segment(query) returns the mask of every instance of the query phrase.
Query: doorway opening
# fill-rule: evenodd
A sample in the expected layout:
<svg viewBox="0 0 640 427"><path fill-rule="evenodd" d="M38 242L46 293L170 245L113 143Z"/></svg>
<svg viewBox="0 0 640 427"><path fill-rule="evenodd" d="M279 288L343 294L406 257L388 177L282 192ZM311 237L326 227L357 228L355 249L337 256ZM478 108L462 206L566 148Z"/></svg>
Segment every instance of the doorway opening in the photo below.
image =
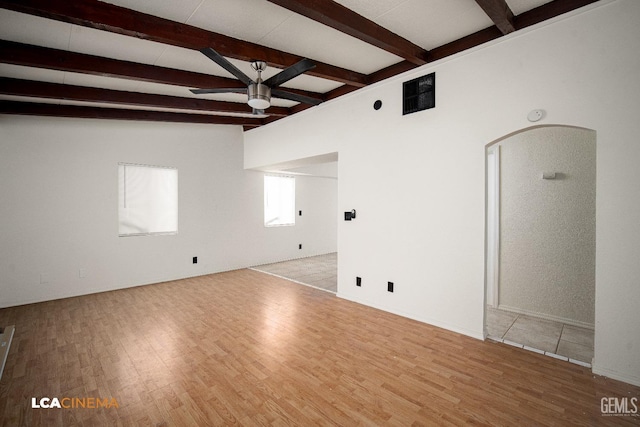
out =
<svg viewBox="0 0 640 427"><path fill-rule="evenodd" d="M486 151L486 332L488 338L587 366L592 364L595 308L595 232L596 132L591 130L567 126L536 126L511 134L488 145Z"/></svg>
<svg viewBox="0 0 640 427"><path fill-rule="evenodd" d="M254 270L277 276L304 285L335 294L337 293L337 241L338 207L338 157L336 152L331 154L302 159L272 166L267 172L287 175L296 179L295 194L296 198L294 214L295 218L295 226L288 230L294 237L298 251L281 258L276 262L253 267Z"/></svg>

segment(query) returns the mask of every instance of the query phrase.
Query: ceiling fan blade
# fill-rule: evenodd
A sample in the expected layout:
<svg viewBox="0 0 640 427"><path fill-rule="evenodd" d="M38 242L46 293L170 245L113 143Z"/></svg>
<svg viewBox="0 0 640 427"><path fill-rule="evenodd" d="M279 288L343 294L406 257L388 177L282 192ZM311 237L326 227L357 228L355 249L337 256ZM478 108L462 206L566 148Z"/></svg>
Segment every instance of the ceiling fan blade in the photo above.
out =
<svg viewBox="0 0 640 427"><path fill-rule="evenodd" d="M271 77L263 83L272 88L279 86L284 83L294 78L303 73L312 69L316 66L314 62L308 59L304 59L286 68L279 73Z"/></svg>
<svg viewBox="0 0 640 427"><path fill-rule="evenodd" d="M313 105L318 105L323 102L321 99L315 98L310 97L289 92L281 89L271 89L272 96L279 98L286 99L303 103Z"/></svg>
<svg viewBox="0 0 640 427"><path fill-rule="evenodd" d="M213 49L209 47L201 49L202 53L232 74L246 85L248 86L249 84L254 83L252 79L245 74L225 58Z"/></svg>
<svg viewBox="0 0 640 427"><path fill-rule="evenodd" d="M191 92L195 94L204 94L227 93L247 93L247 88L212 88L208 89L190 89Z"/></svg>

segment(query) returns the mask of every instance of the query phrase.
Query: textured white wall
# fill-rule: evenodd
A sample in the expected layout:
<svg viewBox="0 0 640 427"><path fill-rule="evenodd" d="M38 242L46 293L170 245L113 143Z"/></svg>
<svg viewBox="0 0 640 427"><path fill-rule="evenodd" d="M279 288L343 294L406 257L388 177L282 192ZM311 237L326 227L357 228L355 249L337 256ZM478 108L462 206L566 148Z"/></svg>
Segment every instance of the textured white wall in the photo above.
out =
<svg viewBox="0 0 640 427"><path fill-rule="evenodd" d="M640 144L636 143L640 130L640 81L637 77L640 66L640 2L633 0L602 1L570 14L388 80L245 134L245 167L252 168L338 151L339 155L339 210L358 209L358 220L338 223L338 294L343 297L480 338L483 334L485 291L484 281L485 145L531 125L526 119L528 112L541 107L547 113L541 124L562 124L594 129L597 133L596 294L594 371L640 385L640 315L636 306L640 298L640 238ZM436 109L401 116L401 82L436 71ZM386 280L396 281L396 293L386 293ZM372 105L377 98L383 101L382 109L374 112ZM363 277L363 287L355 288L355 276Z"/></svg>
<svg viewBox="0 0 640 427"><path fill-rule="evenodd" d="M239 127L4 116L0 117L0 307L188 277L298 257L336 251L336 179L297 177L297 202L303 213L295 227L264 228L263 223L263 173L243 170L242 132ZM174 236L118 237L117 202L117 162L126 162L177 167L179 172L179 234ZM198 256L198 264L192 264L192 256Z"/></svg>
<svg viewBox="0 0 640 427"><path fill-rule="evenodd" d="M501 141L500 196L500 268L499 307L583 326L593 326L595 309L595 225L596 203L596 135L594 131L567 127L541 127L522 132ZM542 180L542 172L556 172L556 180Z"/></svg>

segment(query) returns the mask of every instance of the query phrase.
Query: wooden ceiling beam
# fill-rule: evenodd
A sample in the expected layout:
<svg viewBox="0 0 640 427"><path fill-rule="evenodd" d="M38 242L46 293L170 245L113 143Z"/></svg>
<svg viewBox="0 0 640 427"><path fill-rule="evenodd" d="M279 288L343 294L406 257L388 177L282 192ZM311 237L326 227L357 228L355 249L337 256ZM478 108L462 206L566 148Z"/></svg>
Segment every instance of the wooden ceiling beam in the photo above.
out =
<svg viewBox="0 0 640 427"><path fill-rule="evenodd" d="M372 84L394 76L402 73L408 71L417 67L418 66L407 61L402 61L387 67L379 70L369 75L368 78L369 83ZM432 61L430 57L430 62Z"/></svg>
<svg viewBox="0 0 640 427"><path fill-rule="evenodd" d="M19 96L91 102L95 102L152 107L233 113L252 114L252 109L245 103L217 101L213 100L188 97L179 97L155 94L123 91L45 82L0 77L0 94ZM288 108L271 106L268 111L269 115L284 116L291 114Z"/></svg>
<svg viewBox="0 0 640 427"><path fill-rule="evenodd" d="M358 14L352 10L332 0L268 0L270 2L356 38L400 57L416 65L421 65L427 63L428 51L366 18Z"/></svg>
<svg viewBox="0 0 640 427"><path fill-rule="evenodd" d="M303 58L293 54L241 40L192 26L95 0L0 0L0 7L15 11L110 32L199 51L206 47L210 47L226 57L247 61L258 59L278 68L285 68L298 62ZM313 60L317 66L307 74L359 87L366 86L366 75L318 61Z"/></svg>
<svg viewBox="0 0 640 427"><path fill-rule="evenodd" d="M18 65L81 73L108 77L125 78L134 80L196 88L203 87L240 88L245 87L242 82L235 79L227 78L175 69L106 58L97 56L38 46L9 41L0 40L0 62Z"/></svg>
<svg viewBox="0 0 640 427"><path fill-rule="evenodd" d="M504 35L494 26L492 26L454 41L430 50L430 59L433 61L439 60L444 58L477 46L496 39Z"/></svg>
<svg viewBox="0 0 640 427"><path fill-rule="evenodd" d="M265 124L263 119L253 118L223 116L206 114L198 114L157 111L94 107L23 102L0 100L0 114L26 115L60 117L127 120L190 123L236 125L255 127Z"/></svg>
<svg viewBox="0 0 640 427"><path fill-rule="evenodd" d="M510 8L505 0L476 0L476 2L483 10L501 32L505 35L515 31L514 16Z"/></svg>
<svg viewBox="0 0 640 427"><path fill-rule="evenodd" d="M600 0L554 0L554 1L547 3L516 16L514 20L515 24L516 30L522 29L527 27L547 20L563 14L599 1Z"/></svg>
<svg viewBox="0 0 640 427"><path fill-rule="evenodd" d="M7 63L17 65L96 75L107 77L124 78L155 83L182 86L192 88L245 88L244 84L238 80L188 71L113 59L56 49L0 40L0 63ZM286 88L287 91L314 98L324 99L324 94L308 91Z"/></svg>

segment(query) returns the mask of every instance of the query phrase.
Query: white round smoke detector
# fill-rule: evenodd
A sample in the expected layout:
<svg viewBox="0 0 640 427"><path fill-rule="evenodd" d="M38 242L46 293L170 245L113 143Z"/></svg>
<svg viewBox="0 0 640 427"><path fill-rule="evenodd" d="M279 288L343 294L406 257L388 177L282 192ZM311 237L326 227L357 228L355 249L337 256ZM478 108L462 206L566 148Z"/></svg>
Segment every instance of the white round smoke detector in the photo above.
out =
<svg viewBox="0 0 640 427"><path fill-rule="evenodd" d="M533 110L528 114L527 119L531 122L536 122L540 120L541 120L544 115L544 111L539 109L535 109L537 110Z"/></svg>

